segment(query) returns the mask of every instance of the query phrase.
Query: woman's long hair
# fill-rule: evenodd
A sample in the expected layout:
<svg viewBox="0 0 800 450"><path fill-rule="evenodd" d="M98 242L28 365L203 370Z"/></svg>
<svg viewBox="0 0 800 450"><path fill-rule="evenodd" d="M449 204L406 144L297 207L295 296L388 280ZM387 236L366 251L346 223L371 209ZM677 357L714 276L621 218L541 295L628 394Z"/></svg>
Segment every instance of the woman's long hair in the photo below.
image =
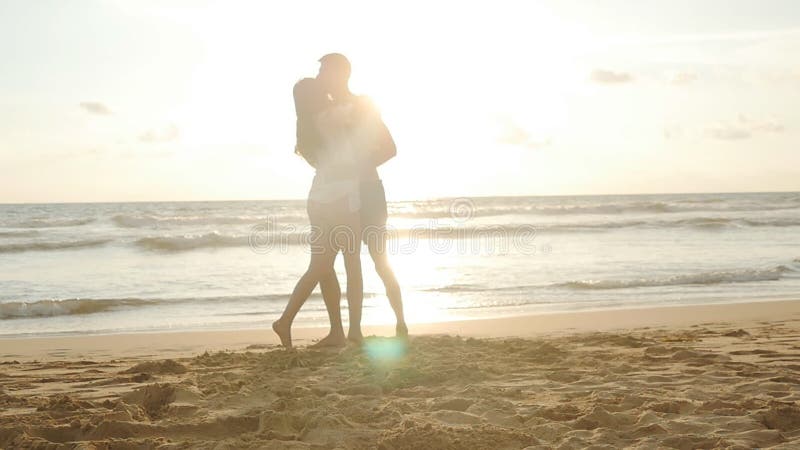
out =
<svg viewBox="0 0 800 450"><path fill-rule="evenodd" d="M311 165L316 167L317 156L322 144L322 137L314 121L314 116L325 109L329 102L326 94L320 82L314 78L303 78L295 84L293 91L297 120L295 153L303 157Z"/></svg>

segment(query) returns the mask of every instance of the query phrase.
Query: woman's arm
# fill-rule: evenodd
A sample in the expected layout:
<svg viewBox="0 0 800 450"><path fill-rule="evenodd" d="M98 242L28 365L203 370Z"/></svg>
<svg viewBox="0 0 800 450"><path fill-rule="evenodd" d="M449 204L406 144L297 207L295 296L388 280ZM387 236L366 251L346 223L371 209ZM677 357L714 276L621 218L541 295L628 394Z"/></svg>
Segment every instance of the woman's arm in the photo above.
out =
<svg viewBox="0 0 800 450"><path fill-rule="evenodd" d="M317 151L321 140L313 120L313 116L317 112L320 105L319 99L321 99L323 94L320 90L319 82L313 78L304 78L295 83L293 90L293 96L297 119L296 122L296 138L295 153L303 157L311 166L316 168L317 157L316 152Z"/></svg>
<svg viewBox="0 0 800 450"><path fill-rule="evenodd" d="M295 153L303 157L311 167L316 168L316 159L313 151L317 136L313 135L311 132L313 124L308 124L306 120L298 118L296 122L296 138Z"/></svg>

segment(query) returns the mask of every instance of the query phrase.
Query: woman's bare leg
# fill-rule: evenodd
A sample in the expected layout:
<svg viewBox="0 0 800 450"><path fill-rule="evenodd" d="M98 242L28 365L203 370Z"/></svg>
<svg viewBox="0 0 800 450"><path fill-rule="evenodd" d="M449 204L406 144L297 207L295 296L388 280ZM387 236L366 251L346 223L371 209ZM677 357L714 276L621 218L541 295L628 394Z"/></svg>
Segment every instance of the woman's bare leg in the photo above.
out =
<svg viewBox="0 0 800 450"><path fill-rule="evenodd" d="M331 232L335 248L340 249L343 254L347 280L347 286L346 295L348 303L349 321L349 327L347 339L353 342L360 343L363 339L361 328L361 322L363 299L363 284L360 254L361 250L361 229L358 211L353 212L343 208L342 215L338 221L339 225Z"/></svg>
<svg viewBox="0 0 800 450"><path fill-rule="evenodd" d="M320 287L330 322L330 330L329 334L314 345L316 347L343 346L346 342L341 319L341 311L340 307L341 299L341 291L335 271L332 267L327 276L323 277L320 281Z"/></svg>
<svg viewBox="0 0 800 450"><path fill-rule="evenodd" d="M284 311L281 317L273 323L272 328L280 338L282 345L288 348L292 348L291 329L294 318L313 291L319 281L328 276L332 270L335 258L337 253L333 249L325 247L312 252L311 260L308 269L298 281L292 293Z"/></svg>
<svg viewBox="0 0 800 450"><path fill-rule="evenodd" d="M355 247L355 251L345 251L344 255L344 259L347 276L347 294L349 317L349 327L347 339L356 343L361 343L363 340L363 335L361 329L361 322L363 299L363 284L360 251L361 242L357 241Z"/></svg>

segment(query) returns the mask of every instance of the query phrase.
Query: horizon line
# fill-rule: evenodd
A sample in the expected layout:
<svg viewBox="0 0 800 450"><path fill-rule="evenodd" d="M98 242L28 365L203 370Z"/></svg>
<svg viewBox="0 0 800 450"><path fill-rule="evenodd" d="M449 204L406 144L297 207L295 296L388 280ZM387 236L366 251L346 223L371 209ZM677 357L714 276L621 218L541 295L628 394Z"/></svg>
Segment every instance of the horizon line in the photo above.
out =
<svg viewBox="0 0 800 450"><path fill-rule="evenodd" d="M449 200L461 198L481 199L502 198L540 198L575 197L644 196L689 195L720 195L743 194L765 194L796 193L800 194L800 190L777 190L775 191L718 191L696 192L653 192L631 193L583 194L528 194L506 195L478 195L448 196L391 200L386 200L390 203L397 202L426 201ZM265 199L236 199L214 200L139 200L117 201L66 201L44 202L0 202L0 206L31 205L59 205L102 204L126 204L149 203L215 203L238 202L279 202L306 201L306 198L282 199Z"/></svg>

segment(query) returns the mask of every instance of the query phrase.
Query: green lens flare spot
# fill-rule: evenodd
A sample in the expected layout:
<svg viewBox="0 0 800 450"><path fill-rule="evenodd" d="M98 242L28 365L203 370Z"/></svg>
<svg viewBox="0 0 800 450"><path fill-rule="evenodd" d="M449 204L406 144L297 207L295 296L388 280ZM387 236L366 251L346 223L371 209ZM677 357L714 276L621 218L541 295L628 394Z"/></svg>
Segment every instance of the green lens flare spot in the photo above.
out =
<svg viewBox="0 0 800 450"><path fill-rule="evenodd" d="M393 361L401 359L407 354L407 341L400 339L366 339L363 345L363 348L368 357L374 361Z"/></svg>

